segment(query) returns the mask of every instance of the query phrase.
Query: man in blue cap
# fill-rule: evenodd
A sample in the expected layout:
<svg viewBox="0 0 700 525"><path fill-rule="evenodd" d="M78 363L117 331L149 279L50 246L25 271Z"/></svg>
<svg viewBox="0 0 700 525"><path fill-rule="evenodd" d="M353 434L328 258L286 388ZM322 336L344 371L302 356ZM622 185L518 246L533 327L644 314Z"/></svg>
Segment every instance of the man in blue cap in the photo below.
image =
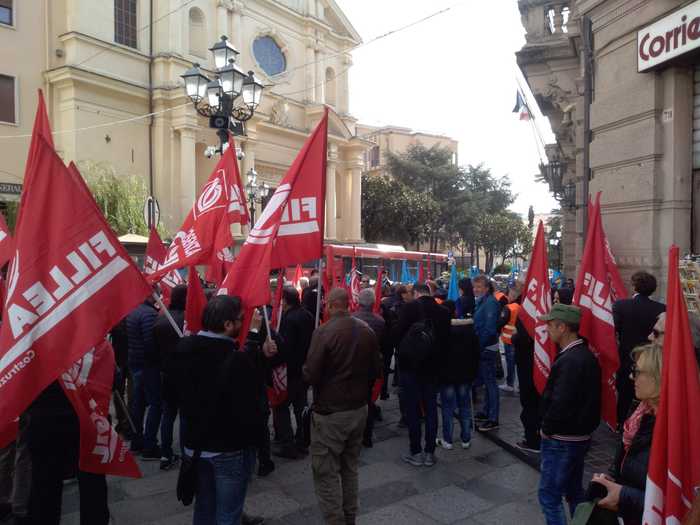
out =
<svg viewBox="0 0 700 525"><path fill-rule="evenodd" d="M547 322L548 335L558 348L558 353L552 365L542 398L541 453L541 476L538 495L547 525L566 525L566 519L561 497L566 497L572 517L577 505L584 500L582 481L585 455L590 447L591 436L600 423L601 385L601 371L598 362L585 341L578 334L581 317L581 310L574 305L555 304L548 314L538 317Z"/></svg>

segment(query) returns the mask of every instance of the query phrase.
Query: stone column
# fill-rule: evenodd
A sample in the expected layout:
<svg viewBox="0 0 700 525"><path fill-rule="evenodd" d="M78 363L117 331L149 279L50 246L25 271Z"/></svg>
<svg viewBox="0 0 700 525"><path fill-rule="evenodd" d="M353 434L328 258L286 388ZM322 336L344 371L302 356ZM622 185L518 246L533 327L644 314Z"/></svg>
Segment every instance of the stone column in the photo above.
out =
<svg viewBox="0 0 700 525"><path fill-rule="evenodd" d="M361 240L361 174L362 170L359 166L351 169L350 173L351 177L351 200L349 234L352 240Z"/></svg>
<svg viewBox="0 0 700 525"><path fill-rule="evenodd" d="M242 51L243 45L243 25L242 21L243 3L239 1L234 0L233 5L233 15L231 33L232 42L239 51Z"/></svg>
<svg viewBox="0 0 700 525"><path fill-rule="evenodd" d="M316 75L315 86L315 102L319 104L325 104L325 92L326 88L325 81L324 52L318 47L315 53L315 67Z"/></svg>
<svg viewBox="0 0 700 525"><path fill-rule="evenodd" d="M326 175L325 216L325 237L328 239L336 239L337 234L336 219L336 183L337 146L329 143L328 152L327 171Z"/></svg>
<svg viewBox="0 0 700 525"><path fill-rule="evenodd" d="M224 35L228 37L228 10L226 6L223 2L219 2L217 9L217 31L217 40L220 36Z"/></svg>
<svg viewBox="0 0 700 525"><path fill-rule="evenodd" d="M307 41L306 54L305 61L306 59L306 73L305 77L306 91L306 100L310 102L315 100L316 69L314 64L315 58L315 52L313 39L309 38Z"/></svg>
<svg viewBox="0 0 700 525"><path fill-rule="evenodd" d="M190 128L182 128L179 130L180 138L180 205L181 217L184 219L191 208L196 197L196 169L195 142L196 134L194 129Z"/></svg>

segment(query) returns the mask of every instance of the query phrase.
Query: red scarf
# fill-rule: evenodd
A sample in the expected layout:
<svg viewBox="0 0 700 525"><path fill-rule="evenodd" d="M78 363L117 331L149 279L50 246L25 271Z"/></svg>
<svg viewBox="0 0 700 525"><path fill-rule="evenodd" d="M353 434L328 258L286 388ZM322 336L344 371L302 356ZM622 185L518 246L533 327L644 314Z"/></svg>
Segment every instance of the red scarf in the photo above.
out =
<svg viewBox="0 0 700 525"><path fill-rule="evenodd" d="M626 452L629 450L630 446L640 427L642 418L646 415L653 413L653 409L651 405L646 402L641 402L633 413L628 417L623 426L623 434L622 438L624 447Z"/></svg>

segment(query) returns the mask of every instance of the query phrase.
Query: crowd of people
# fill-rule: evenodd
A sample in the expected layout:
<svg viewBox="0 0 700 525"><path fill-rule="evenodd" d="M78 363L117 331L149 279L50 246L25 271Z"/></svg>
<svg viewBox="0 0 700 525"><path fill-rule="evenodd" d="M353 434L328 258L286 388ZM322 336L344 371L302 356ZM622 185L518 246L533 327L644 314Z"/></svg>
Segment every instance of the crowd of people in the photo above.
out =
<svg viewBox="0 0 700 525"><path fill-rule="evenodd" d="M643 271L632 276L635 297L615 303L613 310L621 363L618 379L619 449L609 472L596 474L584 490L584 461L600 419L601 366L578 331L582 312L572 304L573 282L553 291L553 307L542 319L559 351L541 396L533 382L534 342L518 317L522 293L518 282L500 291L486 274L459 280L459 299L448 300L444 282L431 280L413 284L385 283L380 304L366 275L355 298L346 287L319 292L319 276L314 272L300 291L289 283L283 285L279 325L268 327L261 307L247 324L239 298L209 293L199 332L184 336L187 286L173 288L167 317L150 298L133 311L110 333L118 367L114 390L116 425L142 460L160 461L160 469L194 468L195 486L193 525L228 525L262 523L264 518L244 514L244 500L257 463L257 475L264 478L275 470L274 456L300 461L310 456L314 486L325 523L354 525L358 511L358 464L362 447L372 447L374 422L382 416L379 400L388 400L395 385L401 414L400 426L408 429L408 441L401 460L418 469L437 465L436 450L470 449L474 430L488 433L499 428L501 394L512 391L520 397L523 439L516 444L526 453L540 455L539 502L547 525L567 524L565 501L572 518L578 505L587 501L588 512L623 518L626 525L641 524L646 476L661 379L664 306L650 298L657 286L654 277ZM0 518L11 516L16 524L59 524L62 483L65 474L79 478L82 524L105 525L109 522L106 477L78 470L78 422L56 382L41 394L22 417L17 440L0 452ZM286 398L271 404L268 392L273 385L273 370L286 365ZM320 292L325 319L317 328L314 321ZM174 429L179 428L179 447L174 447ZM58 445L66 454L51 453Z"/></svg>

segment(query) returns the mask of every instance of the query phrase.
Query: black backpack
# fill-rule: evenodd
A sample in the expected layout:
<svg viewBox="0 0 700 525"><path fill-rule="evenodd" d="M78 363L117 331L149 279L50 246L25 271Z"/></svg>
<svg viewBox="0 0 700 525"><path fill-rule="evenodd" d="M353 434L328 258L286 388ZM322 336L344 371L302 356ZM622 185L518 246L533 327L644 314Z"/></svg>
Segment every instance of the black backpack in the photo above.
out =
<svg viewBox="0 0 700 525"><path fill-rule="evenodd" d="M417 371L423 366L432 353L435 341L432 322L429 318L413 323L399 345L398 352L399 365L402 369Z"/></svg>

